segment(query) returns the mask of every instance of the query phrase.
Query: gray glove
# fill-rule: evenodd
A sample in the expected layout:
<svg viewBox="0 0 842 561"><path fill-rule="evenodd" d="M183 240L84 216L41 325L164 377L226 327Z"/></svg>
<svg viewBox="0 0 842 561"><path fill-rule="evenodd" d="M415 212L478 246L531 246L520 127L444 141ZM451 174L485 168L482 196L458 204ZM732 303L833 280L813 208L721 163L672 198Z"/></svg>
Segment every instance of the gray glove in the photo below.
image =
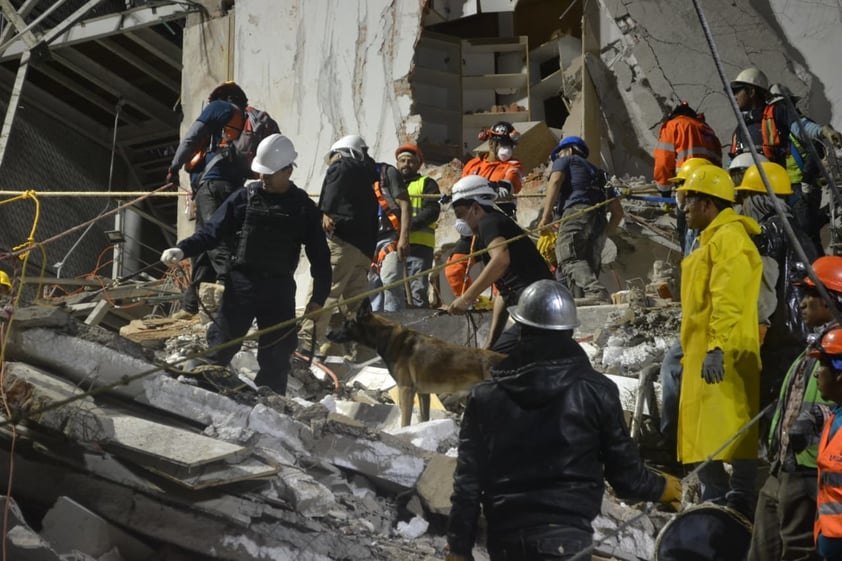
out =
<svg viewBox="0 0 842 561"><path fill-rule="evenodd" d="M790 447L796 454L801 452L811 445L817 444L820 438L823 428L825 417L821 407L817 405L813 405L813 407L801 412L788 431Z"/></svg>
<svg viewBox="0 0 842 561"><path fill-rule="evenodd" d="M702 367L701 375L707 384L721 383L724 378L724 354L722 350L718 348L707 352Z"/></svg>

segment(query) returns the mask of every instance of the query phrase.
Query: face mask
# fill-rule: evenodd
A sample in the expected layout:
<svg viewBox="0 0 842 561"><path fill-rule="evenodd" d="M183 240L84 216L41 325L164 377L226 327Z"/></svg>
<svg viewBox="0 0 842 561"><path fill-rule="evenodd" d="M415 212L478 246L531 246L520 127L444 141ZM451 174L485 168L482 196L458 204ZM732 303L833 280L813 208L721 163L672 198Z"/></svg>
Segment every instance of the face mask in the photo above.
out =
<svg viewBox="0 0 842 561"><path fill-rule="evenodd" d="M456 219L454 227L459 234L464 237L468 237L473 236L473 232L471 228L465 220L461 219Z"/></svg>
<svg viewBox="0 0 842 561"><path fill-rule="evenodd" d="M504 162L510 160L512 156L513 152L513 148L506 146L502 146L498 148L497 153L496 153L499 160Z"/></svg>

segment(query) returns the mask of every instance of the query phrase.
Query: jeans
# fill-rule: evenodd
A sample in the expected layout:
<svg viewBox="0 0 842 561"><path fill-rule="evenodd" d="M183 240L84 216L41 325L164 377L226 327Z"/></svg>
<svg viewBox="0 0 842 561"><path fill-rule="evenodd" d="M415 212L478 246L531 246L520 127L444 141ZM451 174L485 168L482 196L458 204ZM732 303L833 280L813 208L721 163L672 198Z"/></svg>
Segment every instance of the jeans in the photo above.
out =
<svg viewBox="0 0 842 561"><path fill-rule="evenodd" d="M732 467L732 473L730 480L721 461L713 461L708 463L697 473L701 484L701 501L719 504L726 504L737 509L741 513L750 518L753 518L756 494L756 485L758 460L732 460L730 463Z"/></svg>
<svg viewBox="0 0 842 561"><path fill-rule="evenodd" d="M405 262L399 259L397 251L393 251L384 257L380 267L379 275L374 274L369 280L369 289L375 289L404 279L404 268ZM383 311L392 312L401 310L406 307L406 288L404 283L381 292L371 297L372 311Z"/></svg>
<svg viewBox="0 0 842 561"><path fill-rule="evenodd" d="M427 271L432 268L434 259L434 248L413 243L410 247L410 255L406 260L406 270L407 276L413 276L423 271ZM412 300L412 305L416 307L429 307L429 297L428 293L429 281L428 275L424 275L410 281L410 288Z"/></svg>
<svg viewBox="0 0 842 561"><path fill-rule="evenodd" d="M673 449L677 446L677 432L679 409L680 388L681 384L683 351L679 339L676 339L672 346L665 353L660 371L662 390L661 433Z"/></svg>
<svg viewBox="0 0 842 561"><path fill-rule="evenodd" d="M490 527L487 547L491 561L560 561L572 559L575 555L592 545L592 534L579 529L553 525L546 525L500 535L495 535ZM584 559L590 559L591 555L586 555Z"/></svg>
<svg viewBox="0 0 842 561"><path fill-rule="evenodd" d="M202 282L214 283L218 280L224 282L229 265L231 250L226 242L222 242L218 247L198 255L192 259L192 274L191 283L184 293L182 300L182 308L191 313L197 313L199 308L198 295L197 291ZM233 183L224 180L214 179L201 182L195 196L196 216L196 230L200 229L210 218L214 212L237 188Z"/></svg>

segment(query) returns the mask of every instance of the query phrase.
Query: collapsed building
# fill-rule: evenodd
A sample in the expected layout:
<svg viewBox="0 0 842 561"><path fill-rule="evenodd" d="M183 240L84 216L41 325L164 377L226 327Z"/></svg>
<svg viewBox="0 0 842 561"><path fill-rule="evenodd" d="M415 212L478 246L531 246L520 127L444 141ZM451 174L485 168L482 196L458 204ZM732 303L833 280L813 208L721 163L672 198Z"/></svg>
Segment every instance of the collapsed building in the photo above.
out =
<svg viewBox="0 0 842 561"><path fill-rule="evenodd" d="M530 172L518 217L525 227L534 220L541 199L547 155L562 134L587 136L600 163L626 185L648 184L659 126L673 106L684 99L705 115L725 145L735 122L696 14L689 4L512 0L302 2L258 0L183 2L70 2L3 2L0 81L6 118L0 138L5 195L31 189L43 197L36 237L28 199L0 206L5 226L1 250L14 254L27 239L46 240L99 216L84 191L121 191L123 201L160 186L180 133L200 111L208 91L227 78L243 85L253 104L269 111L300 152L294 181L317 197L328 145L343 134L358 133L367 139L376 160L389 161L403 141L418 142L428 159L428 170L445 189L458 177L460 162L477 147L477 130L499 120L510 120L523 134L516 155ZM6 415L3 472L12 482L8 539L19 559L427 559L441 556L459 410L441 405L432 422L399 430L387 375L375 365L355 372L339 360L326 372L297 371L288 399L252 391L232 395L185 375L177 363L202 346L202 324L175 324L163 318L183 285L156 265L158 251L191 232L186 196L171 194L133 204L112 219L93 221L90 235L65 237L30 253L25 271L16 255L5 262L40 306L18 310L6 351ZM632 430L642 445L657 413L657 386L638 378L657 364L677 329L675 266L680 256L670 215L639 201L626 201L627 221L605 281L623 304L581 311L589 318L577 336L596 364L620 385ZM802 110L819 122L837 122L842 90L831 67L840 15L828 7L759 0L741 4L717 0L703 5L728 78L752 64L802 97ZM645 505L623 505L608 494L597 527L595 556L628 560L652 558L655 538L670 516ZM459 320L414 313L398 318L414 327L466 343L475 335ZM439 247L457 238L447 215L436 232ZM247 379L254 352L247 348L235 364ZM307 264L300 263L299 302L304 300ZM111 276L103 263L103 254L113 257Z"/></svg>

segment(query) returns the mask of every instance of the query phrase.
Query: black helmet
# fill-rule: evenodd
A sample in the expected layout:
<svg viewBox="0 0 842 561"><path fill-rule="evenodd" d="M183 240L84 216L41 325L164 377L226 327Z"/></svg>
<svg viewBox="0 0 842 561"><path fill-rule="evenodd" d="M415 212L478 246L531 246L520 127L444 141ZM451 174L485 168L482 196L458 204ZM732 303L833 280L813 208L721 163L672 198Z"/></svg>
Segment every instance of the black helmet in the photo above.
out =
<svg viewBox="0 0 842 561"><path fill-rule="evenodd" d="M516 144L520 136L511 123L504 121L499 121L489 128L481 131L478 136L479 140L483 141L491 139L504 144Z"/></svg>

